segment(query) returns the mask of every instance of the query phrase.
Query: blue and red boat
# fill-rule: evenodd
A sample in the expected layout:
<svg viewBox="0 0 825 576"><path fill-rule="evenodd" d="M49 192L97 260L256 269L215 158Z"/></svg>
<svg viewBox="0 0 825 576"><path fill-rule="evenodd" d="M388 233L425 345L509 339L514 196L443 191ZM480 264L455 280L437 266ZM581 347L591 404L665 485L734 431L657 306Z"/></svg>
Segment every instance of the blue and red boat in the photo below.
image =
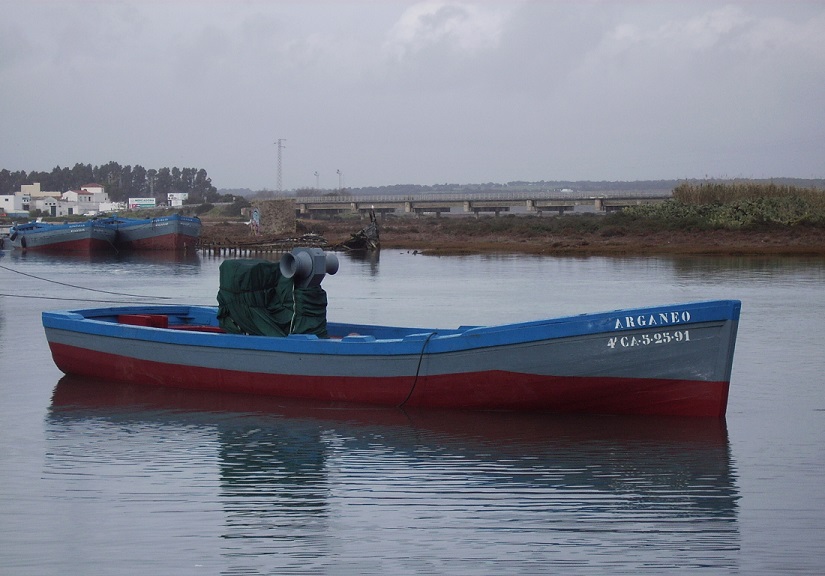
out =
<svg viewBox="0 0 825 576"><path fill-rule="evenodd" d="M398 327L298 320L299 309L310 310L301 290L318 293L319 284L294 281L292 302L283 302L272 284L260 294L268 294L267 300L248 304L250 312L236 322L226 316L234 309L219 297L220 306L135 306L43 312L42 319L52 356L58 368L66 374L133 383L203 390L260 394L296 399L423 408L437 408L724 417L726 410L741 303L735 300L708 301L613 311L492 326L462 326L455 328ZM262 271L256 265L244 267L244 274ZM257 325L270 329L269 335L254 333ZM292 327L309 326L306 333L295 333ZM269 310L275 320L261 321ZM302 275L300 262L291 266Z"/></svg>
<svg viewBox="0 0 825 576"><path fill-rule="evenodd" d="M11 228L9 238L12 248L31 250L58 252L86 252L111 251L115 249L116 231L97 219L88 221L59 224L47 223L34 221L22 224L17 224Z"/></svg>
<svg viewBox="0 0 825 576"><path fill-rule="evenodd" d="M155 218L137 219L114 216L64 224L36 222L15 225L10 231L11 247L19 249L58 252L113 252L123 250L159 250L176 251L195 250L201 230L201 221L197 218L174 214Z"/></svg>
<svg viewBox="0 0 825 576"><path fill-rule="evenodd" d="M201 231L201 222L198 218L173 214L168 216L144 219L127 218L115 215L101 220L104 224L115 231L115 244L118 249L133 250L191 250L195 248Z"/></svg>

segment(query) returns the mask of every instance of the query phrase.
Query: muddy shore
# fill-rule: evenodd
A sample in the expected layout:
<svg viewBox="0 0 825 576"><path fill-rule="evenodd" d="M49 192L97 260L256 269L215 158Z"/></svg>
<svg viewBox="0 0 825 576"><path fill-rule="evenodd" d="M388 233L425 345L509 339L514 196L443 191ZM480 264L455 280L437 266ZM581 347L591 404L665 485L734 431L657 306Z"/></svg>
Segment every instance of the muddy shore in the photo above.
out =
<svg viewBox="0 0 825 576"><path fill-rule="evenodd" d="M550 255L768 255L825 256L825 230L807 227L789 227L760 231L715 230L703 231L657 231L609 230L554 234L540 233L515 237L511 235L490 233L472 234L458 234L446 223L446 219L430 218L414 219L379 220L381 248L416 251L420 253L446 255L496 253L516 253ZM297 235L312 233L321 235L331 247L348 239L364 224L358 220L300 220ZM253 237L246 225L205 221L202 233L202 242L266 242L279 238Z"/></svg>

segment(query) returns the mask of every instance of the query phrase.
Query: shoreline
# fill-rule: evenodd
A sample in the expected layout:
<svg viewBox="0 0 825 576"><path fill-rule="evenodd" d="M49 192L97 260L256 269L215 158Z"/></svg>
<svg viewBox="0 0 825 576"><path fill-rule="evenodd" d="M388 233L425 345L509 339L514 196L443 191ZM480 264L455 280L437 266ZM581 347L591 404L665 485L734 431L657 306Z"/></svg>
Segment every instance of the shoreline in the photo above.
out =
<svg viewBox="0 0 825 576"><path fill-rule="evenodd" d="M717 256L825 256L825 229L806 227L784 227L761 231L742 230L670 231L596 230L584 233L580 232L522 235L516 237L501 233L482 233L462 236L449 231L437 218L379 221L381 248L413 251L429 255L457 255L511 253L539 255L580 256L710 255ZM362 220L299 220L299 233L317 233L333 246L347 240L364 225ZM230 231L222 223L204 222L202 238L213 240L218 237L226 239L228 231L233 238L246 243L254 238L246 226L234 224ZM276 240L271 237L260 237L261 243Z"/></svg>
<svg viewBox="0 0 825 576"><path fill-rule="evenodd" d="M629 256L652 255L707 255L728 256L750 255L825 256L825 230L806 227L789 227L763 231L712 230L708 231L597 231L593 232L545 235L540 234L517 237L499 234L485 234L469 237L462 237L444 231L438 222L428 222L423 226L414 222L393 223L381 227L381 247L385 249L417 250L421 254L445 255L511 253L542 255L602 255ZM348 239L354 223L338 222L331 224L324 222L327 227L324 236L332 244Z"/></svg>

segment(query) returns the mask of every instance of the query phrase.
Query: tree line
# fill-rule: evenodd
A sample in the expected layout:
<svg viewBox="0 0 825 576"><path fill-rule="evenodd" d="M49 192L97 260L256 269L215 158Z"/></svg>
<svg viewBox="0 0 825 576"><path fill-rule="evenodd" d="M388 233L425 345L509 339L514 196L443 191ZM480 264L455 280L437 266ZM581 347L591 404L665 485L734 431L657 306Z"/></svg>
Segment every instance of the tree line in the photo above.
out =
<svg viewBox="0 0 825 576"><path fill-rule="evenodd" d="M78 163L72 168L56 166L50 172L40 171L27 172L4 169L0 170L0 195L10 195L20 190L21 185L39 183L42 191L58 191L62 192L79 189L83 186L93 183L103 185L111 201L125 202L131 197L156 198L160 204L166 202L168 193L189 193L188 203L196 204L217 202L223 199L209 178L206 170L201 168L171 168L147 169L139 165L131 166L122 166L115 161L100 166Z"/></svg>

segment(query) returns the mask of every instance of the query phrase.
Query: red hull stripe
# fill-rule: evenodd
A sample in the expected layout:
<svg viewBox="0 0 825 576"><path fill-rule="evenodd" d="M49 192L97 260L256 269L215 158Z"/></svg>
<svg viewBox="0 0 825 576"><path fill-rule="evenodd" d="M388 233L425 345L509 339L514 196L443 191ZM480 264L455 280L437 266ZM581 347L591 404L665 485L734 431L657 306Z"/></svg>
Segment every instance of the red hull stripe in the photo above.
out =
<svg viewBox="0 0 825 576"><path fill-rule="evenodd" d="M169 364L98 352L50 342L52 354L56 365L65 373L140 384L149 384L181 388L228 392L260 394L301 399L324 400L385 405L401 405L407 397L414 382L414 377L371 378L279 375Z"/></svg>
<svg viewBox="0 0 825 576"><path fill-rule="evenodd" d="M521 410L543 410L564 413L619 414L723 417L726 411L729 383L721 382L611 377L563 377L501 372L491 372L436 376L419 379L406 406L413 407Z"/></svg>
<svg viewBox="0 0 825 576"><path fill-rule="evenodd" d="M49 343L55 363L64 373L125 382L215 391L262 394L287 398L426 408L540 410L556 412L720 417L725 414L729 384L722 382L604 377L559 377L496 371L477 372L435 376L357 377L303 376L267 374L178 365L131 358L114 354L102 353L56 343Z"/></svg>
<svg viewBox="0 0 825 576"><path fill-rule="evenodd" d="M27 245L25 249L31 251L56 252L97 252L109 250L113 250L112 244L104 240L87 238L69 241L31 245Z"/></svg>
<svg viewBox="0 0 825 576"><path fill-rule="evenodd" d="M168 234L133 240L125 243L121 246L126 249L145 250L180 250L194 247L199 238L181 233L171 233Z"/></svg>

